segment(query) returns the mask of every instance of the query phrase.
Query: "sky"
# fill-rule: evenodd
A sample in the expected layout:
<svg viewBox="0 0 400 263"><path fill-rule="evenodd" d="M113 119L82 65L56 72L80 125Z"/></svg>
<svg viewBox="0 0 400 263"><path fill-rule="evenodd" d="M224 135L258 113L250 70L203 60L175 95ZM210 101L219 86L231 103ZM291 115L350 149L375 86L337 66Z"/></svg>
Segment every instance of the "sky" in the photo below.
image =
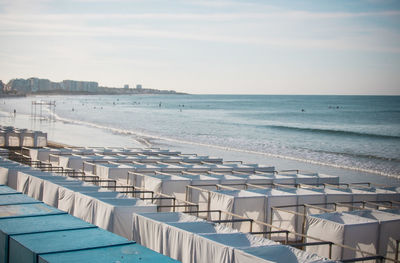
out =
<svg viewBox="0 0 400 263"><path fill-rule="evenodd" d="M6 82L14 78L40 77L60 82L65 79L95 81L101 86L118 87L128 84L132 87L141 83L144 88L163 89L198 94L325 94L400 95L400 0L394 0L225 0L0 0L0 79Z"/></svg>

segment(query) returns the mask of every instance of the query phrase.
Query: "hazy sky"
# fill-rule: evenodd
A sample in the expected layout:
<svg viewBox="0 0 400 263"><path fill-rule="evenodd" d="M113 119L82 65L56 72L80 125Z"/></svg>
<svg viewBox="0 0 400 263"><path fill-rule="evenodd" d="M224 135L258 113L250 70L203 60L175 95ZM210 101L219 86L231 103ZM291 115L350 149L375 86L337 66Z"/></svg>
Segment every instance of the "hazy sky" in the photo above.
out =
<svg viewBox="0 0 400 263"><path fill-rule="evenodd" d="M170 89L192 93L279 94L400 94L400 0L319 0L311 1L224 0L218 1L174 0L0 0L0 78L5 82L17 77L27 78L32 76L59 81L66 79L98 81L101 86L121 87L125 84L143 84L143 88Z"/></svg>

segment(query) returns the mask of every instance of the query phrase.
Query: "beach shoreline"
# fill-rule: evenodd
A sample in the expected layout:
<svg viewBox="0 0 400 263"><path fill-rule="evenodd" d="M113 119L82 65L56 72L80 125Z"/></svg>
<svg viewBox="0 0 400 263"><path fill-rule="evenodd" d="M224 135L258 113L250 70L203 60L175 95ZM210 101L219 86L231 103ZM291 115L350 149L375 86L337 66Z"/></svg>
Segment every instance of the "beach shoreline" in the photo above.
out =
<svg viewBox="0 0 400 263"><path fill-rule="evenodd" d="M95 124L86 123L78 120L72 121L68 119L56 118L51 121L33 119L29 114L25 114L17 111L17 115L4 111L4 107L1 116L2 124L35 130L41 130L48 133L48 138L51 144L57 147L119 147L136 148L157 147L180 151L183 153L194 153L224 158L224 160L235 160L272 166L275 166L277 170L291 170L293 169L314 172L324 173L341 176L341 182L353 182L368 181L385 184L394 185L400 185L400 180L396 178L376 174L360 169L346 169L346 167L336 167L330 164L325 165L322 163L311 160L301 159L282 156L278 154L272 154L218 145L212 145L204 143L188 141L181 139L168 138L164 136L149 135L130 130L126 130Z"/></svg>

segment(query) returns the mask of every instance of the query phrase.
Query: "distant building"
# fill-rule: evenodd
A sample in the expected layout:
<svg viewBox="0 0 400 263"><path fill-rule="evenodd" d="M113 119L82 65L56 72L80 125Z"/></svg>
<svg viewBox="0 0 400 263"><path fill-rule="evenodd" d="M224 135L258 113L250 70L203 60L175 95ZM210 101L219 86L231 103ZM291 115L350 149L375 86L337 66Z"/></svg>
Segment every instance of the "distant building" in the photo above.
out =
<svg viewBox="0 0 400 263"><path fill-rule="evenodd" d="M136 87L136 89L141 90L142 89L142 85L141 84L137 84Z"/></svg>
<svg viewBox="0 0 400 263"><path fill-rule="evenodd" d="M127 84L125 84L124 87L124 89L129 89L129 85Z"/></svg>
<svg viewBox="0 0 400 263"><path fill-rule="evenodd" d="M51 89L51 82L47 79L30 78L26 81L28 81L29 89L30 92L46 91L50 91Z"/></svg>
<svg viewBox="0 0 400 263"><path fill-rule="evenodd" d="M1 79L0 82L0 93L4 93L5 91L5 85L2 81Z"/></svg>
<svg viewBox="0 0 400 263"><path fill-rule="evenodd" d="M60 86L63 90L73 92L79 91L82 92L97 92L98 90L98 83L96 82L79 81L71 80L63 80Z"/></svg>
<svg viewBox="0 0 400 263"><path fill-rule="evenodd" d="M9 81L9 82L6 86L6 90L8 91L12 91L28 93L31 92L30 81L25 79L13 79Z"/></svg>

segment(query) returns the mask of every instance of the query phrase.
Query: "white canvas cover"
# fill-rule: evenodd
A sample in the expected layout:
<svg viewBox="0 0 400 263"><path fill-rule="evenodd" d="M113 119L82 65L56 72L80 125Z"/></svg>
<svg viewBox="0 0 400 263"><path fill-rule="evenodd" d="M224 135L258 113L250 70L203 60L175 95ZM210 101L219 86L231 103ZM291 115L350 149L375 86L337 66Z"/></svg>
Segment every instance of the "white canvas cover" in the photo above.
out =
<svg viewBox="0 0 400 263"><path fill-rule="evenodd" d="M151 175L142 174L142 187L155 193L155 197L159 197L158 193L161 193L173 196L181 200L185 200L185 194L186 186L191 184L190 180L186 178L178 176L161 174ZM155 200L155 203L160 204L171 204L171 200L163 200L163 203L159 200Z"/></svg>
<svg viewBox="0 0 400 263"><path fill-rule="evenodd" d="M280 188L280 190L294 194L297 196L297 205L312 204L321 204L325 203L326 199L326 195L320 192L307 189L297 188ZM303 216L293 214L293 220L296 223L287 230L298 232L296 233L303 233ZM295 211L302 214L306 213L313 212L313 209L310 211L303 206L297 206L297 209ZM297 239L299 238L301 237L297 237Z"/></svg>
<svg viewBox="0 0 400 263"><path fill-rule="evenodd" d="M183 174L178 176L185 178L186 178L190 180L190 185L201 185L201 188L204 189L212 190L216 189L216 184L220 184L220 180L216 178L205 175L199 174L195 174L191 175L187 174ZM198 189L187 188L187 200L191 202L195 203L199 205L199 210L207 210L207 207L208 193L204 191L196 190Z"/></svg>
<svg viewBox="0 0 400 263"><path fill-rule="evenodd" d="M240 233L218 233L216 234L195 234L193 240L193 262L234 262L234 248L263 246L274 245L277 244L270 240L259 237L252 235Z"/></svg>
<svg viewBox="0 0 400 263"><path fill-rule="evenodd" d="M5 147L6 145L6 133L2 131L0 131L0 147Z"/></svg>
<svg viewBox="0 0 400 263"><path fill-rule="evenodd" d="M80 193L79 192L74 195L75 200L73 212L73 215L107 230L130 239L132 231L132 214L138 212L156 212L158 208L154 205L145 203L145 202L139 199L118 196L114 198L109 198L110 192Z"/></svg>
<svg viewBox="0 0 400 263"><path fill-rule="evenodd" d="M58 207L59 193L59 188L63 185L69 184L72 185L82 185L82 181L70 178L66 178L58 176L54 176L54 178L49 178L43 182L43 197L42 201L47 204L54 207Z"/></svg>
<svg viewBox="0 0 400 263"><path fill-rule="evenodd" d="M96 214L97 205L96 200L115 198L124 198L124 196L118 192L108 191L100 188L98 192L76 192L74 196L74 213L73 215L86 221L90 223L95 224Z"/></svg>
<svg viewBox="0 0 400 263"><path fill-rule="evenodd" d="M35 147L36 141L37 133L32 131L24 131L26 132L21 132L20 135L21 142L21 146L26 147Z"/></svg>
<svg viewBox="0 0 400 263"><path fill-rule="evenodd" d="M334 213L329 213L307 216L306 234L309 236L319 238L326 241L330 241L334 243L346 245L355 248L371 253L376 254L378 246L378 237L379 225L377 220L370 219L354 215L336 212ZM369 256L369 255L351 250L342 248L334 245L332 248L332 259L338 260L345 259L349 259L359 257ZM329 246L307 246L305 251L318 254L319 256L328 257L329 255ZM306 242L311 242L316 241L309 238Z"/></svg>
<svg viewBox="0 0 400 263"><path fill-rule="evenodd" d="M12 162L8 163L3 163L0 168L0 184L3 184L8 186L14 189L17 189L17 182L18 172L21 171L31 170L34 169L28 166L27 166Z"/></svg>
<svg viewBox="0 0 400 263"><path fill-rule="evenodd" d="M292 206L284 209L287 210L296 212L297 199L297 195L292 193L279 190L266 188L267 189L249 189L249 191L267 196L266 197L265 214L266 222L275 226L280 227L284 229L289 229L296 225L295 218L291 213L286 212L277 210L271 208L277 206L283 206L290 205ZM274 240L282 240L286 236L283 234L276 234L271 237Z"/></svg>
<svg viewBox="0 0 400 263"><path fill-rule="evenodd" d="M272 262L293 263L302 262L306 263L327 262L334 262L329 260L322 258L314 254L311 254L295 248L288 246L282 245L276 244L278 245L261 246L245 248L235 249L234 252L234 262L249 263L263 263Z"/></svg>
<svg viewBox="0 0 400 263"><path fill-rule="evenodd" d="M348 203L353 201L353 194L350 192L344 190L333 188L325 188L321 189L312 189L312 191L320 192L321 193L325 195L326 199L326 206L321 206L324 208L331 209L335 210L335 205L332 203ZM313 213L321 213L314 210ZM345 212L349 208L344 208ZM339 211L342 207L338 207Z"/></svg>
<svg viewBox="0 0 400 263"><path fill-rule="evenodd" d="M61 152L65 153L69 153L73 151L71 149L59 148L61 149L50 148L44 147L46 148L30 149L29 150L29 155L32 159L33 161L37 161L39 160L44 162L48 162L49 160L49 154L56 154Z"/></svg>
<svg viewBox="0 0 400 263"><path fill-rule="evenodd" d="M396 240L400 240L400 214L390 213L390 209L388 212L376 210L356 210L358 211L346 212L349 214L355 215L379 221L379 234L378 253L383 256L388 258L395 259L396 245Z"/></svg>
<svg viewBox="0 0 400 263"><path fill-rule="evenodd" d="M106 179L125 180L126 182L128 171L134 171L136 168L132 165L125 164L109 163L105 163L101 164L97 164L96 167L96 172L95 174L101 178Z"/></svg>
<svg viewBox="0 0 400 263"><path fill-rule="evenodd" d="M69 155L71 156L59 156L59 166L65 168L69 168L73 169L77 171L81 170L83 166L83 161L87 159L85 156Z"/></svg>
<svg viewBox="0 0 400 263"><path fill-rule="evenodd" d="M243 216L256 220L265 222L266 210L265 212L266 203L266 199L264 195L256 193L243 190L220 190L216 191L212 191L210 197L210 210L220 210L229 212ZM250 232L250 222L237 222L228 225L243 232ZM261 231L265 229L257 224L253 224L253 231ZM221 219L232 219L232 216L222 213ZM218 213L212 213L211 216L212 220L218 220Z"/></svg>
<svg viewBox="0 0 400 263"><path fill-rule="evenodd" d="M99 187L87 184L88 183L84 183L81 185L63 185L58 188L58 206L57 208L70 214L74 214L75 194L77 192L85 192L92 191L96 192L99 191Z"/></svg>
<svg viewBox="0 0 400 263"><path fill-rule="evenodd" d="M20 147L21 145L20 133L17 131L10 131L6 133L6 146L11 147Z"/></svg>
<svg viewBox="0 0 400 263"><path fill-rule="evenodd" d="M164 241L163 237L164 229L163 225L167 222L184 222L205 221L201 219L194 216L189 215L177 212L161 212L157 213L133 213L133 222L132 239L140 244L157 252L162 254Z"/></svg>
<svg viewBox="0 0 400 263"><path fill-rule="evenodd" d="M163 243L163 254L175 259L179 260L181 262L195 262L193 259L193 241L194 233L231 233L235 232L233 229L225 227L221 225L208 222L196 221L198 222L179 222L177 223L173 222L165 223L164 226L163 233L164 238Z"/></svg>

